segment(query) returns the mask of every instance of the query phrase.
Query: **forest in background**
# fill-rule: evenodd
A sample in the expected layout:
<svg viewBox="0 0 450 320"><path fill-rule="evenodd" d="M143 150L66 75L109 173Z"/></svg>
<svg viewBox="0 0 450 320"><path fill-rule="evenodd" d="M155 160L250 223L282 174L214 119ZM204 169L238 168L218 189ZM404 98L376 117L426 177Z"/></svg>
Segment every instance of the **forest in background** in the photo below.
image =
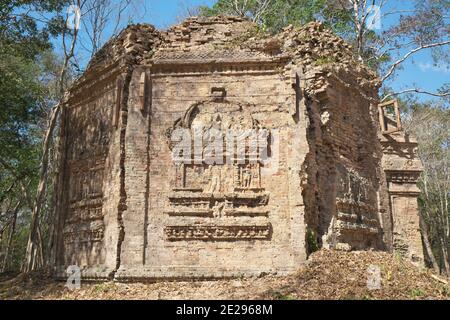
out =
<svg viewBox="0 0 450 320"><path fill-rule="evenodd" d="M68 87L83 71L88 61L108 39L118 34L120 30L133 22L132 15L144 5L151 11L151 2L134 0L0 0L0 272L28 272L52 267L54 258L53 225L54 220L53 189L57 160L59 115L62 107L59 103ZM411 78L411 87L396 93L388 84L405 67L405 63L421 52L427 50L431 52L432 65L449 66L449 19L450 3L445 0L411 0L406 10L401 1L391 0L217 0L211 7L191 5L180 0L179 21L190 16L209 16L221 14L244 16L258 24L263 32L274 33L289 25L300 26L314 20L320 21L351 44L356 58L377 72L383 84L379 100L400 99L405 128L418 139L420 157L425 167L419 183L422 193L419 199L421 214L421 228L429 266L438 272L450 276L450 214L448 205L450 198L450 140L449 83L430 92L417 86ZM395 22L380 30L376 28L377 20L393 16ZM80 26L73 25L78 14Z"/></svg>

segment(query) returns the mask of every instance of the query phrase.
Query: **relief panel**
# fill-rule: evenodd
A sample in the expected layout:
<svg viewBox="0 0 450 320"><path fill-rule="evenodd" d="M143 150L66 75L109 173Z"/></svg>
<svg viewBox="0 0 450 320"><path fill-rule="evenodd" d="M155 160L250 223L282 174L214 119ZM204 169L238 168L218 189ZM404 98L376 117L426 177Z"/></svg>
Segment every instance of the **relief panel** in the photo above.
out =
<svg viewBox="0 0 450 320"><path fill-rule="evenodd" d="M185 240L213 240L217 241L238 240L270 240L271 234L271 225L268 218L269 214L267 207L269 195L261 186L261 170L264 162L259 157L263 154L262 148L267 146L250 147L250 142L255 136L238 136L243 132L249 132L258 133L262 129L249 112L244 111L242 106L225 103L213 102L206 102L202 104L191 106L183 117L176 121L173 128L167 131L171 133L178 129L184 129L189 132L191 141L184 142L183 152L191 154L188 158L180 156L179 151L171 139L175 171L174 184L168 199L169 206L165 213L169 216L190 217L203 217L205 221L195 225L165 225L165 231L166 239L170 241ZM213 155L216 160L213 164L208 158L208 144L211 140L212 129L215 135L214 139L221 139L219 152ZM200 135L203 142L199 150L193 140ZM256 223L247 219L253 217L260 217L265 221ZM228 133L232 132L231 139Z"/></svg>
<svg viewBox="0 0 450 320"><path fill-rule="evenodd" d="M63 232L63 241L66 253L66 263L75 262L82 264L95 262L102 263L102 245L105 229L103 210L103 184L105 172L105 165L111 134L111 112L114 94L109 92L96 99L86 103L80 107L75 107L68 109L68 146L67 155L68 195L68 205Z"/></svg>

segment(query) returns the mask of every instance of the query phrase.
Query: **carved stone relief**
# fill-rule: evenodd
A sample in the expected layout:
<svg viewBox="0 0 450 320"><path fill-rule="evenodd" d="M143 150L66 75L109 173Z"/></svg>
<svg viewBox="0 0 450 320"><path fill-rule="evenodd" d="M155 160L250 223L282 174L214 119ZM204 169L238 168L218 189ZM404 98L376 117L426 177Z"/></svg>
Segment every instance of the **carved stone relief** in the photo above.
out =
<svg viewBox="0 0 450 320"><path fill-rule="evenodd" d="M377 218L376 193L370 182L353 170L347 169L342 165L338 165L338 186L336 202L336 218L335 228L337 228L339 234L343 231L354 233L376 236L379 232L380 224Z"/></svg>
<svg viewBox="0 0 450 320"><path fill-rule="evenodd" d="M201 150L195 149L195 142L190 143L192 161L174 161L175 172L173 192L169 197L169 207L166 213L170 216L193 216L205 218L205 222L199 225L189 226L166 225L165 230L167 240L268 240L271 234L271 227L267 217L269 213L266 207L269 197L268 193L261 186L261 171L262 161L258 157L258 150L251 150L248 143L240 144L237 140L243 137L234 136L231 141L226 132L240 133L248 131L261 129L257 121L241 106L215 102L206 102L202 104L197 104L189 108L184 116L176 122L170 132L179 128L189 129L193 138L200 133L204 143ZM211 140L211 130L215 130L215 139L222 139L223 148L216 155L216 163L206 160L208 144ZM239 217L264 217L268 220L262 225L250 225L246 224L236 225L239 221ZM231 221L234 224L227 224L227 218ZM232 149L226 147L233 143Z"/></svg>
<svg viewBox="0 0 450 320"><path fill-rule="evenodd" d="M68 198L69 204L63 232L65 245L71 245L85 243L92 243L102 241L105 227L103 219L103 184L106 158L109 145L111 125L109 107L106 103L101 107L97 107L96 103L89 103L85 109L74 108L69 110L69 128L68 169L69 183ZM103 98L108 102L111 96L107 95Z"/></svg>

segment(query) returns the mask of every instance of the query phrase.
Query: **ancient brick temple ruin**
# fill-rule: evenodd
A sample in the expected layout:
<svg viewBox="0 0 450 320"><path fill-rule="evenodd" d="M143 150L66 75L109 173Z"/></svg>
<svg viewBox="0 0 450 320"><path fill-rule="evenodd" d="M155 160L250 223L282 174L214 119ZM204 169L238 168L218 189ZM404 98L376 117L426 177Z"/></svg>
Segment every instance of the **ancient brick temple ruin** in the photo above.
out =
<svg viewBox="0 0 450 320"><path fill-rule="evenodd" d="M149 25L132 25L106 44L93 58L83 76L77 80L65 97L60 136L60 160L57 191L57 271L63 277L68 265L79 265L86 280L113 278L120 280L167 278L217 278L268 273L285 274L295 272L312 251L320 247L342 250L368 249L398 251L420 264L423 260L417 200L418 191L416 184L422 166L416 155L417 143L402 130L398 109L395 103L380 104L378 97L379 80L373 73L354 59L350 46L316 22L299 29L288 27L276 36L267 35L247 20L234 17L191 18L167 31L159 31ZM173 132L179 129L194 132L199 126L205 128L267 131L268 159L260 159L258 154L245 154L243 162L230 151L225 156L231 160L223 164L203 162L201 150L193 153L197 161L175 162Z"/></svg>

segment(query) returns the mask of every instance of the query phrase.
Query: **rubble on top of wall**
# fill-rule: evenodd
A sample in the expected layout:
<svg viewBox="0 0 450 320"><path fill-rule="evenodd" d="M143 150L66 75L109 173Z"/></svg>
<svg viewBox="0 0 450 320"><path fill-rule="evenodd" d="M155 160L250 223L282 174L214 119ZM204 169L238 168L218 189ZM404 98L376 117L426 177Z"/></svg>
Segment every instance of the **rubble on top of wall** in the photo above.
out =
<svg viewBox="0 0 450 320"><path fill-rule="evenodd" d="M281 33L274 36L264 31L256 24L245 18L230 16L217 16L213 17L191 17L165 31L158 31L154 26L147 24L130 25L109 41L96 53L90 62L85 73L75 83L74 88L88 80L95 80L97 73L120 61L125 65L151 65L156 60L196 60L203 63L207 60L213 61L236 60L242 61L249 60L255 61L276 58L285 58L290 59L297 65L301 65L310 78L316 79L308 84L311 93L321 92L328 76L332 76L344 78L347 86L370 87L368 91L379 86L379 81L375 73L367 68L355 58L351 46L319 22L312 22L300 27L287 26ZM354 76L348 77L348 73Z"/></svg>
<svg viewBox="0 0 450 320"><path fill-rule="evenodd" d="M195 48L207 44L213 44L217 45L230 42L232 40L240 37L250 29L254 29L255 25L246 19L237 17L232 17L219 16L210 18L202 17L192 17L187 19L183 22L170 28L170 29L163 33L164 41L162 48L187 48L191 47Z"/></svg>
<svg viewBox="0 0 450 320"><path fill-rule="evenodd" d="M143 55L148 54L153 51L156 46L158 46L161 41L160 36L160 32L153 26L149 24L135 24L129 26L121 31L118 36L109 41L94 55L87 68L88 70L97 68L103 65L106 65L115 62L119 59L128 56L135 59L133 62L137 64L141 62Z"/></svg>
<svg viewBox="0 0 450 320"><path fill-rule="evenodd" d="M245 52L249 53L249 57L256 58L260 55L266 57L289 56L305 66L317 67L330 66L347 69L361 74L370 79L376 79L376 74L367 68L355 58L351 46L319 22L312 22L300 27L287 26L280 34L272 35L264 31L256 24L245 18L229 16L218 16L214 17L192 17L162 33L163 42L154 58L186 58L181 54L190 55L195 51L198 56L203 52L220 52L221 57L226 57L229 52L233 52L235 58L242 58ZM236 51L241 53L236 55Z"/></svg>
<svg viewBox="0 0 450 320"><path fill-rule="evenodd" d="M380 86L380 82L375 72L371 70L358 60L353 51L352 46L336 35L329 29L319 22L312 22L300 27L287 26L281 33L275 37L284 44L282 50L290 55L295 63L304 66L305 77L315 79L312 81L308 82L306 90L313 95L322 92L329 81L325 78L332 76L346 87L357 87L361 94L370 100L373 98L365 94L368 94Z"/></svg>
<svg viewBox="0 0 450 320"><path fill-rule="evenodd" d="M69 91L69 96L87 82L93 82L98 81L98 76L103 70L107 69L112 65L119 63L123 66L128 66L137 65L142 62L144 55L148 55L158 47L161 42L161 37L160 33L154 26L147 24L135 24L129 26L124 29L115 37L109 40L105 45L94 54L87 67L85 72L76 80Z"/></svg>
<svg viewBox="0 0 450 320"><path fill-rule="evenodd" d="M273 41L269 35L261 30L258 26L247 19L243 18L228 16L217 16L215 17L192 17L162 33L164 39L163 43L154 57L156 59L212 59L220 61L228 59L249 59L254 60L260 58L266 58L274 55L271 47L263 44L254 44L255 40L269 42Z"/></svg>
<svg viewBox="0 0 450 320"><path fill-rule="evenodd" d="M284 43L283 49L302 60L305 65L313 64L317 65L337 63L351 64L356 62L352 50L351 46L342 39L335 35L331 30L326 28L319 22L311 22L302 27L298 27L288 26L276 37Z"/></svg>

